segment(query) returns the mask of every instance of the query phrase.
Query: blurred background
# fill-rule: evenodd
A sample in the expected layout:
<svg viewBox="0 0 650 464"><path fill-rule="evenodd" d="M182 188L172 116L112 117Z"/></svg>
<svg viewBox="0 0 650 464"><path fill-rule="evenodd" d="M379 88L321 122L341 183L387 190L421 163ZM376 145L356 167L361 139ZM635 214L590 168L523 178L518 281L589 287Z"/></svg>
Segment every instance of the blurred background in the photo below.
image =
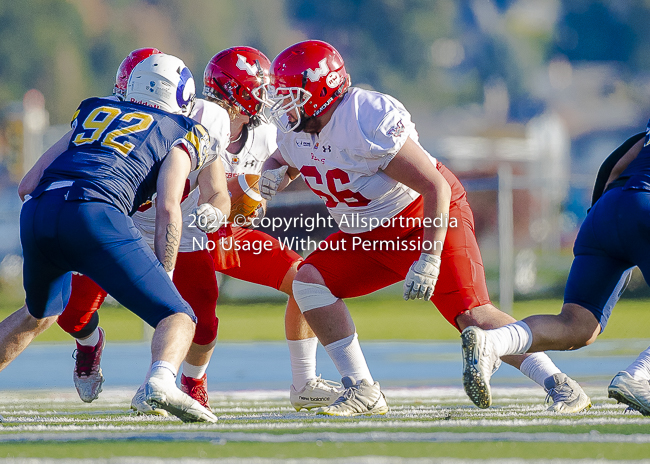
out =
<svg viewBox="0 0 650 464"><path fill-rule="evenodd" d="M204 66L217 51L236 45L250 45L263 51L271 60L285 47L304 39L324 39L341 51L353 84L390 94L402 101L412 114L424 147L454 171L468 190L491 295L508 311L516 301L561 297L572 257L571 247L590 202L592 184L601 161L628 137L645 129L650 110L650 57L643 41L650 31L650 0L635 0L185 0L0 0L0 297L10 305L22 298L17 183L42 152L68 130L69 120L81 99L111 94L117 66L132 49L149 46L181 57L192 70L200 91ZM323 204L298 180L270 206L269 215L327 214ZM221 287L221 302L240 305L273 298L282 306L283 294L225 279ZM297 229L273 235L323 238L332 231ZM637 272L627 296L649 296L647 287ZM378 298L400 296L400 288L391 288Z"/></svg>

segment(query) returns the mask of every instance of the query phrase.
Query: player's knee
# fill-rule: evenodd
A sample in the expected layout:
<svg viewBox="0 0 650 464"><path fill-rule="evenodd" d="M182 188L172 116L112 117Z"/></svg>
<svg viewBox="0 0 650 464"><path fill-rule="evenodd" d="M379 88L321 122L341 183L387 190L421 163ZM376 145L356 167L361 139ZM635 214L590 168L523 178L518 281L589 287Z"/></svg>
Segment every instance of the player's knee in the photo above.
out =
<svg viewBox="0 0 650 464"><path fill-rule="evenodd" d="M207 320L199 318L197 322L193 343L200 345L207 345L213 343L216 339L218 331L218 318L215 316Z"/></svg>
<svg viewBox="0 0 650 464"><path fill-rule="evenodd" d="M296 302L302 313L314 309L334 304L338 300L324 284L294 280L293 283L293 295Z"/></svg>
<svg viewBox="0 0 650 464"><path fill-rule="evenodd" d="M600 325L594 315L594 314L585 308L575 304L564 304L561 313L557 316L561 321L569 338L570 349L578 349L589 345L595 341L600 332Z"/></svg>

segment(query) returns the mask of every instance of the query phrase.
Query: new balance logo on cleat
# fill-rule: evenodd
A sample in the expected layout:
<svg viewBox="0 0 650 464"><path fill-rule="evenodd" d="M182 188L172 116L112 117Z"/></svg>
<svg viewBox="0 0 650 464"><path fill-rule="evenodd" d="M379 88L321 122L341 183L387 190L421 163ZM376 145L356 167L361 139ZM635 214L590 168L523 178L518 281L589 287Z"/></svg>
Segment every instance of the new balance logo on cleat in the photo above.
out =
<svg viewBox="0 0 650 464"><path fill-rule="evenodd" d="M304 388L298 392L292 384L290 391L290 400L293 407L298 411L303 409L310 410L314 408L318 408L330 405L339 397L343 390L341 383L322 379L320 376L307 382Z"/></svg>

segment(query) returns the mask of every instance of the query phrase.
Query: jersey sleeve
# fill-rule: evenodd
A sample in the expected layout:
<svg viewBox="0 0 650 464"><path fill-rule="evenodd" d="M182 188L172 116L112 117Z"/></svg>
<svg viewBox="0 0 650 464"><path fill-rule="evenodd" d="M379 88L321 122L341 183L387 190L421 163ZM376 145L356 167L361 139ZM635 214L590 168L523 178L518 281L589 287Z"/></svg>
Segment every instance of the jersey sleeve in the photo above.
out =
<svg viewBox="0 0 650 464"><path fill-rule="evenodd" d="M397 101L385 96L372 103L372 109L375 111L359 112L365 116L359 123L367 145L367 151L364 156L367 162L369 171L373 173L385 168L399 151L410 136L417 140L417 133L409 112Z"/></svg>
<svg viewBox="0 0 650 464"><path fill-rule="evenodd" d="M207 164L218 157L223 156L230 142L230 119L227 111L215 103L200 99L196 103L190 117L207 129L209 139L209 143L207 147Z"/></svg>
<svg viewBox="0 0 650 464"><path fill-rule="evenodd" d="M208 147L210 142L207 130L201 124L194 124L184 137L177 139L171 146L182 145L189 155L192 163L192 171L200 169L209 161L209 156Z"/></svg>

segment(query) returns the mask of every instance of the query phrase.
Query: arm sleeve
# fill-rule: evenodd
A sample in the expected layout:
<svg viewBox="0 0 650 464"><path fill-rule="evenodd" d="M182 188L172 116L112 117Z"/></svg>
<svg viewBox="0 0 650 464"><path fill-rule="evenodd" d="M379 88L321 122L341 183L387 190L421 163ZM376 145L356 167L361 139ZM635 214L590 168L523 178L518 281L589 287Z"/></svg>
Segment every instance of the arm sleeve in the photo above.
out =
<svg viewBox="0 0 650 464"><path fill-rule="evenodd" d="M370 149L367 158L369 171L373 173L385 168L400 150L410 135L416 133L414 124L411 120L410 114L406 110L398 108L393 108L385 115L379 124L367 139Z"/></svg>
<svg viewBox="0 0 650 464"><path fill-rule="evenodd" d="M593 206L602 195L604 193L604 189L612 170L616 164L637 142L645 137L645 132L641 132L629 138L620 146L613 151L605 160L600 167L596 178L592 194L592 200L591 205Z"/></svg>

